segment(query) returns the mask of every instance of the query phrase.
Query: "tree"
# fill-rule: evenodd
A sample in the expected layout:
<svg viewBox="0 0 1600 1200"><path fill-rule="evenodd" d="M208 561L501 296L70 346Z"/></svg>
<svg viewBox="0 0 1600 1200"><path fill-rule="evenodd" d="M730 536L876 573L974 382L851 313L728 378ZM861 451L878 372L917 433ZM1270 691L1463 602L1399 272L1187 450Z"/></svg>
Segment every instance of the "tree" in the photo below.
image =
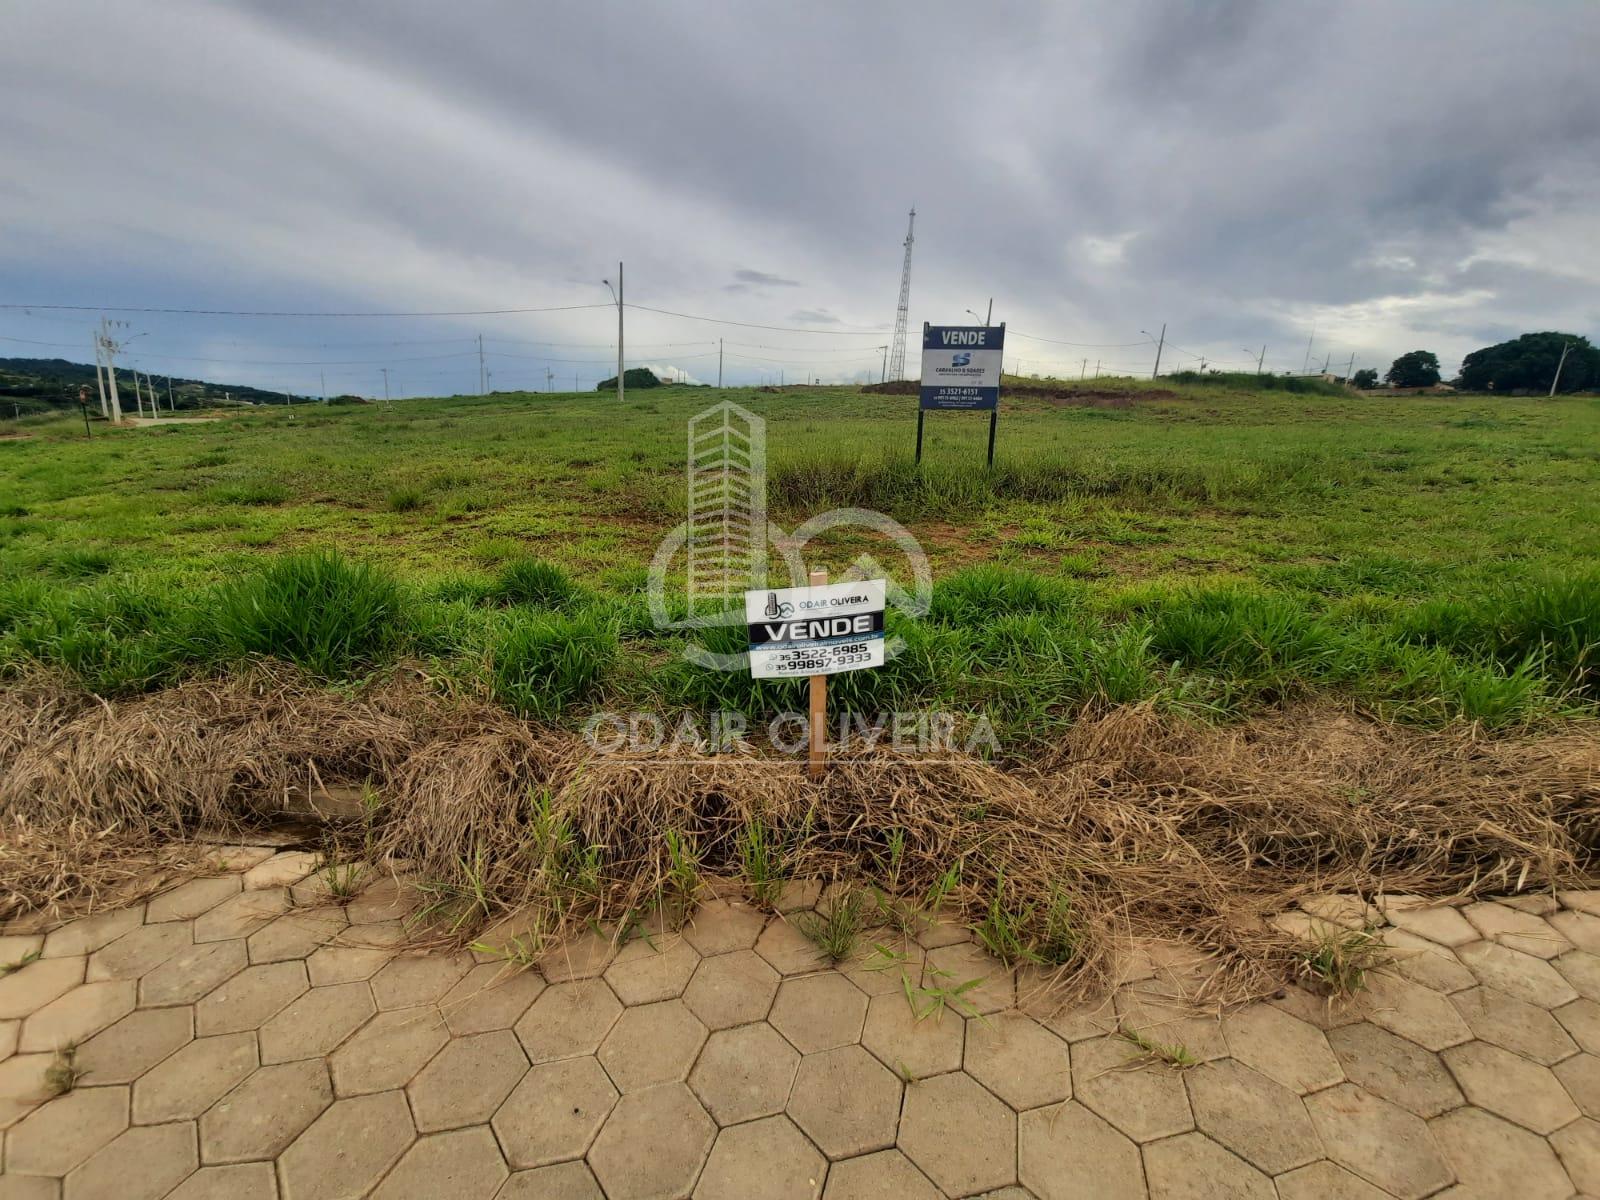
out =
<svg viewBox="0 0 1600 1200"><path fill-rule="evenodd" d="M1433 352L1417 350L1401 356L1395 360L1386 376L1386 380L1392 387L1417 388L1431 387L1440 381L1439 361Z"/></svg>
<svg viewBox="0 0 1600 1200"><path fill-rule="evenodd" d="M1376 387L1379 381L1378 372L1372 368L1365 368L1355 372L1351 380L1354 386L1361 389L1371 389Z"/></svg>
<svg viewBox="0 0 1600 1200"><path fill-rule="evenodd" d="M654 388L662 386L661 381L649 368L628 368L624 374L625 389ZM597 383L596 392L614 391L616 387L616 376Z"/></svg>
<svg viewBox="0 0 1600 1200"><path fill-rule="evenodd" d="M1458 386L1466 390L1480 391L1548 393L1565 345L1567 351L1566 362L1561 364L1558 390L1566 393L1592 389L1600 384L1600 352L1581 336L1556 332L1526 333L1514 339L1474 351L1464 358Z"/></svg>

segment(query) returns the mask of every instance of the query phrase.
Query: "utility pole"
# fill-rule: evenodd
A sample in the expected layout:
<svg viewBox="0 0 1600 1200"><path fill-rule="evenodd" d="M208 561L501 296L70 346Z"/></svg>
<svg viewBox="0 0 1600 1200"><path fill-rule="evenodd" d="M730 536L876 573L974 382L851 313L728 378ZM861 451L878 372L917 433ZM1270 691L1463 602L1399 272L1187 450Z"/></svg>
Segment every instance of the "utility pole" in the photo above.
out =
<svg viewBox="0 0 1600 1200"><path fill-rule="evenodd" d="M1570 342L1564 342L1562 351L1552 382L1548 396L1549 399L1555 396L1564 363L1570 348Z"/></svg>
<svg viewBox="0 0 1600 1200"><path fill-rule="evenodd" d="M478 353L480 369L480 396L486 395L486 371L484 358L483 337L481 333L477 337L478 347Z"/></svg>
<svg viewBox="0 0 1600 1200"><path fill-rule="evenodd" d="M1099 377L1101 366L1101 360L1097 360L1096 367L1096 371L1095 378Z"/></svg>
<svg viewBox="0 0 1600 1200"><path fill-rule="evenodd" d="M99 335L92 335L95 354L95 364L97 384L101 409L103 418L108 419L110 413L103 371L102 352Z"/></svg>
<svg viewBox="0 0 1600 1200"><path fill-rule="evenodd" d="M720 390L723 386L723 339L719 337L719 344L718 387Z"/></svg>
<svg viewBox="0 0 1600 1200"><path fill-rule="evenodd" d="M547 367L546 371L547 379L547 392L553 392L553 380L554 374L553 370Z"/></svg>
<svg viewBox="0 0 1600 1200"><path fill-rule="evenodd" d="M175 413L175 403L173 398L172 383L171 377L169 373L166 380L169 403L169 412Z"/></svg>
<svg viewBox="0 0 1600 1200"><path fill-rule="evenodd" d="M1308 342L1303 362L1303 374L1309 374L1309 370L1310 356L1315 334L1315 325L1313 325L1311 333L1308 338Z"/></svg>
<svg viewBox="0 0 1600 1200"><path fill-rule="evenodd" d="M392 407L392 402L390 398L389 381L389 369L385 367L380 369L384 379L385 399L386 406Z"/></svg>
<svg viewBox="0 0 1600 1200"><path fill-rule="evenodd" d="M1257 374L1260 375L1262 373L1265 354L1267 350L1267 346L1265 343L1258 358L1258 367Z"/></svg>
<svg viewBox="0 0 1600 1200"><path fill-rule="evenodd" d="M325 374L325 370L319 370L319 378L322 404L327 405L327 400Z"/></svg>
<svg viewBox="0 0 1600 1200"><path fill-rule="evenodd" d="M1080 380L1082 380L1086 377L1087 369L1087 360L1086 358L1082 360L1082 364L1080 372Z"/></svg>
<svg viewBox="0 0 1600 1200"><path fill-rule="evenodd" d="M116 382L114 363L114 356L117 346L105 332L108 326L106 319L102 317L102 328L101 339L105 348L108 385L111 403L111 419L119 424L124 419Z"/></svg>
<svg viewBox="0 0 1600 1200"><path fill-rule="evenodd" d="M1350 384L1353 374L1354 353L1350 357L1344 381L1346 385Z"/></svg>
<svg viewBox="0 0 1600 1200"><path fill-rule="evenodd" d="M1152 373L1152 379L1155 379L1159 373L1159 367L1162 351L1164 347L1164 340L1166 327L1166 323L1163 323L1159 337L1155 363ZM1147 338L1151 337L1148 332L1140 330Z"/></svg>
<svg viewBox="0 0 1600 1200"><path fill-rule="evenodd" d="M987 311L984 323L985 327L989 327L992 319L992 312L993 298L991 297L988 301Z"/></svg>

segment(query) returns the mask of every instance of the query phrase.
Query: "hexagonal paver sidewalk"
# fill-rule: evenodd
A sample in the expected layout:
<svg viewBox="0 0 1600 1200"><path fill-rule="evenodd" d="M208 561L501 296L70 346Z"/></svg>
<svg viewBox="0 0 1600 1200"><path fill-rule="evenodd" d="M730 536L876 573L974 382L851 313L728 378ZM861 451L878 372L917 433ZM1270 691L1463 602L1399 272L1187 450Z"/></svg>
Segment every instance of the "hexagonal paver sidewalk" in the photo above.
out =
<svg viewBox="0 0 1600 1200"><path fill-rule="evenodd" d="M941 1200L1058 1200L1077 1196L1383 1200L1441 1195L1600 1196L1600 892L1485 900L1453 908L1391 897L1381 904L1395 958L1350 1002L1332 1006L1299 988L1221 1015L1187 1009L1175 958L1152 951L1111 996L1058 1013L948 921L917 930L916 938L831 965L806 938L804 912L825 889L788 887L780 917L740 902L734 889L701 907L687 927L613 944L594 933L528 971L487 953L418 953L405 947L406 881L384 880L340 909L306 883L313 855L237 849L234 873L189 881L147 902L70 922L46 933L1 931L0 1018L0 1197L297 1200L360 1196L503 1200ZM1320 897L1284 926L1360 922L1370 911L1349 897ZM1183 1045L1194 1065L1174 1070L1117 1031Z"/></svg>

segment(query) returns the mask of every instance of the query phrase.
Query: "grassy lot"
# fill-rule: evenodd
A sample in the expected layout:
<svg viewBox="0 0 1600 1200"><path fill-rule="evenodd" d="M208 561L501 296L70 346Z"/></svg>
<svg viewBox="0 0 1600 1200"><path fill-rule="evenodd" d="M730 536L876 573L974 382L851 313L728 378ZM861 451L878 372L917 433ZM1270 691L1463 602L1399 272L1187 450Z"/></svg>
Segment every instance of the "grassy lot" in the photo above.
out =
<svg viewBox="0 0 1600 1200"><path fill-rule="evenodd" d="M1600 404L1591 399L1372 398L1335 391L1261 391L1244 380L1162 385L1099 381L1068 399L1022 396L1004 402L994 475L983 472L984 418L975 414L930 414L924 469L911 465L916 399L839 389L635 391L623 409L598 394L436 398L384 407L261 409L211 423L110 431L52 418L24 420L25 439L0 439L0 668L55 662L103 693L139 691L264 653L292 657L331 679L361 673L406 654L431 658L440 672L531 714L570 720L599 703L788 707L790 693L691 669L647 623L638 589L660 537L682 519L686 419L724 394L769 421L771 519L788 530L822 508L858 504L899 517L928 549L938 584L932 617L905 629L912 653L886 671L856 675L838 693L863 703L944 705L994 713L1009 745L1046 737L1090 700L1144 700L1230 715L1308 692L1332 691L1413 720L1518 723L1592 704L1600 685ZM840 571L871 542L841 536L815 552Z"/></svg>

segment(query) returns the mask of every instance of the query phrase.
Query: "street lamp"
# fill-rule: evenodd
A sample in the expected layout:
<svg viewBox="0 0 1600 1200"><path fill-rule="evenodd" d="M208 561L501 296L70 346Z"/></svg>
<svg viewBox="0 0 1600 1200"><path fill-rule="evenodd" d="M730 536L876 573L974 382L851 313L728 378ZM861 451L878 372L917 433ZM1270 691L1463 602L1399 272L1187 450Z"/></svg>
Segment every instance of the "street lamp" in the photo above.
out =
<svg viewBox="0 0 1600 1200"><path fill-rule="evenodd" d="M618 268L618 280L614 289L608 279L602 281L611 292L617 307L618 320L617 398L620 404L625 398L624 369L624 286L623 263L619 261Z"/></svg>
<svg viewBox="0 0 1600 1200"><path fill-rule="evenodd" d="M1142 330L1140 332L1149 339L1158 341L1158 346L1154 368L1152 374L1152 379L1156 378L1159 373L1159 366L1162 350L1164 346L1164 338L1166 325L1163 323L1159 340L1155 335L1151 335L1148 331Z"/></svg>
<svg viewBox="0 0 1600 1200"><path fill-rule="evenodd" d="M989 326L992 318L992 298L989 299L988 306L988 315L982 318L973 310L969 308L964 310L968 315L972 315L975 320L981 320L985 327Z"/></svg>

